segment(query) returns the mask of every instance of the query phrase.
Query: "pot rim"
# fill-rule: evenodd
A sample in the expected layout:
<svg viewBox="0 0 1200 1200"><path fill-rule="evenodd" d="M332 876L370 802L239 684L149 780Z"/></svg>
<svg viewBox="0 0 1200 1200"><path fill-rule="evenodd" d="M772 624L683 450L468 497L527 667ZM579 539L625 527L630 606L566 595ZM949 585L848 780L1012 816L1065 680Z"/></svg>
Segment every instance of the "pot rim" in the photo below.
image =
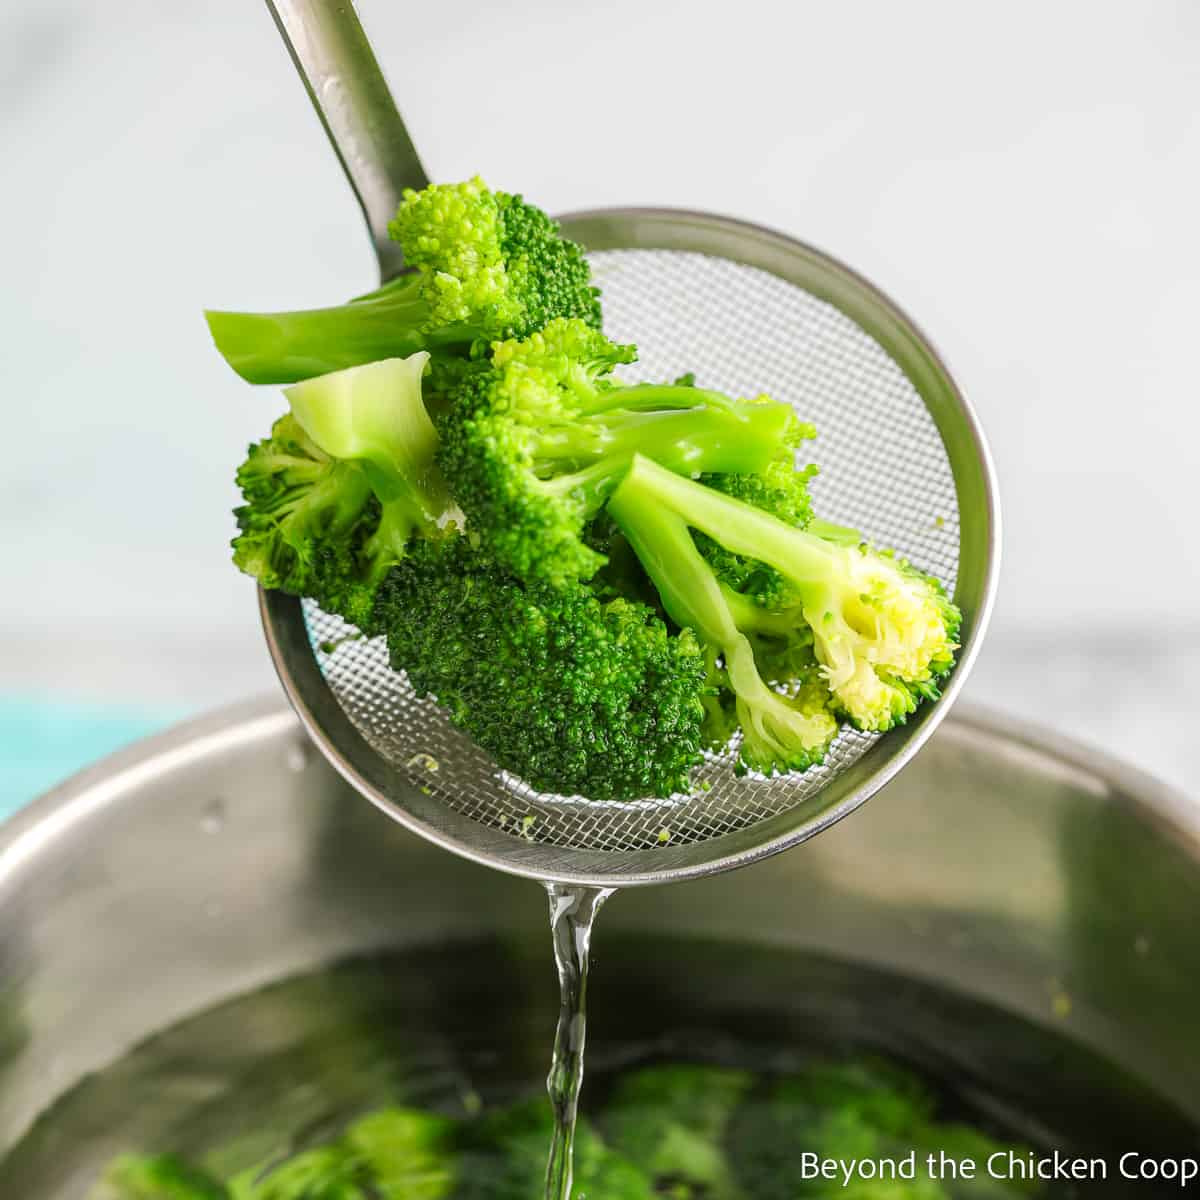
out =
<svg viewBox="0 0 1200 1200"><path fill-rule="evenodd" d="M99 759L25 805L0 825L0 891L77 823L119 800L127 790L201 758L218 746L225 748L290 728L301 734L302 725L282 696L266 693L184 720ZM970 701L957 704L946 720L946 727L1007 744L1017 753L1036 756L1076 777L1088 780L1090 788L1131 806L1200 862L1200 805L1179 788L1088 744Z"/></svg>

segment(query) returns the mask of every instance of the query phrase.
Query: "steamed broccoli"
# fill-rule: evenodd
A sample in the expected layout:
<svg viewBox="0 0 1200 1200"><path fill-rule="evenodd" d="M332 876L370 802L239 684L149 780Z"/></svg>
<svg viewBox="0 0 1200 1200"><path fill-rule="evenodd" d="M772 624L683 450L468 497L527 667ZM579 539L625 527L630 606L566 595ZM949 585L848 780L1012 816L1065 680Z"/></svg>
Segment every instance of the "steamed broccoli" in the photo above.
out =
<svg viewBox="0 0 1200 1200"><path fill-rule="evenodd" d="M246 503L235 511L240 532L233 544L235 565L267 587L313 598L322 606L370 633L375 591L388 569L403 556L413 535L430 533L449 510L450 500L433 459L438 438L421 399L421 374L426 355L420 353L406 360L392 359L341 371L286 389L291 412L276 422L270 438L252 447L236 476Z"/></svg>
<svg viewBox="0 0 1200 1200"><path fill-rule="evenodd" d="M790 441L796 422L790 408L766 399L735 401L720 393L676 384L621 385L606 377L615 365L634 361L634 347L615 345L582 322L562 320L523 340L495 344L489 365L467 376L440 417L440 464L473 533L487 540L494 554L522 577L538 576L554 582L592 576L605 558L585 541L585 527L627 469L636 452L679 472L755 472L767 467Z"/></svg>
<svg viewBox="0 0 1200 1200"><path fill-rule="evenodd" d="M749 1073L727 1068L685 1064L645 1067L622 1076L605 1105L602 1126L610 1145L651 1178L657 1194L667 1194L680 1200L722 1200L740 1195L733 1182L724 1148L726 1132L733 1115L755 1082Z"/></svg>
<svg viewBox="0 0 1200 1200"><path fill-rule="evenodd" d="M458 1173L455 1146L457 1128L452 1120L432 1113L410 1108L391 1107L362 1117L347 1129L341 1140L348 1154L361 1163L372 1180L373 1196L381 1200L442 1200L454 1192Z"/></svg>
<svg viewBox="0 0 1200 1200"><path fill-rule="evenodd" d="M339 462L320 451L290 414L275 422L270 437L252 446L235 476L245 502L234 511L239 531L232 544L235 564L265 587L315 599L321 607L364 627L369 625L374 593L367 581L373 570L360 566L360 559L380 520L380 510L364 473L356 464Z"/></svg>
<svg viewBox="0 0 1200 1200"><path fill-rule="evenodd" d="M160 1154L151 1156L123 1155L112 1162L105 1174L100 1195L118 1200L231 1200L231 1195L225 1185L174 1154Z"/></svg>
<svg viewBox="0 0 1200 1200"><path fill-rule="evenodd" d="M683 792L704 753L735 746L740 768L770 774L804 770L822 761L844 720L870 732L888 730L937 694L953 660L960 616L937 582L888 553L869 551L859 534L814 519L808 489L816 467L796 468L796 451L815 431L766 395L738 400L683 376L670 383L624 383L613 377L637 352L602 335L599 302L583 253L538 209L476 180L406 192L391 227L410 269L377 291L334 309L270 315L209 313L213 334L227 359L250 381L300 381L286 391L291 410L241 464L235 563L265 586L309 598L370 636L387 635L391 663L503 766L539 790L621 800Z"/></svg>
<svg viewBox="0 0 1200 1200"><path fill-rule="evenodd" d="M731 1172L743 1195L758 1200L796 1200L800 1197L849 1197L853 1200L1003 1200L1041 1192L1039 1181L1002 1181L988 1178L984 1167L989 1155L1006 1148L1004 1144L969 1126L940 1121L935 1096L923 1081L901 1067L870 1057L851 1060L809 1063L799 1074L778 1077L736 1110L726 1134ZM915 1151L912 1178L894 1178L883 1172L879 1178L805 1177L798 1150L845 1163L899 1159ZM940 1151L953 1158L972 1159L977 1167L975 1180L930 1178L925 1156Z"/></svg>
<svg viewBox="0 0 1200 1200"><path fill-rule="evenodd" d="M544 1098L538 1096L483 1115L480 1119L464 1126L459 1145L462 1158L462 1183L456 1195L459 1200L529 1200L543 1195L548 1151L553 1130L552 1114ZM583 1200L651 1200L656 1194L645 1174L602 1140L586 1117L579 1117L575 1132L572 1195Z"/></svg>
<svg viewBox="0 0 1200 1200"><path fill-rule="evenodd" d="M469 537L450 534L417 543L388 576L380 592L376 616L387 635L392 666L406 671L416 692L435 696L455 723L504 766L538 789L602 799L668 795L686 788L689 771L700 759L706 678L705 659L690 632L672 635L648 607L623 599L602 600L586 584L570 581L559 586L520 582Z"/></svg>
<svg viewBox="0 0 1200 1200"><path fill-rule="evenodd" d="M1006 1144L969 1125L942 1120L938 1098L923 1081L901 1067L873 1058L808 1062L796 1074L759 1076L733 1069L685 1063L635 1068L617 1078L606 1096L580 1119L576 1130L573 1197L595 1200L778 1200L849 1196L859 1200L1000 1200L1045 1192L1039 1181L989 1179L983 1164ZM173 1156L123 1157L109 1168L93 1200L450 1200L527 1200L541 1195L554 1121L545 1097L539 1094L461 1120L411 1108L388 1108L360 1118L335 1139L275 1162L242 1171L226 1185ZM803 1168L805 1152L826 1159L875 1161L915 1154L911 1178L825 1178ZM924 1159L937 1151L978 1164L975 1180L931 1179Z"/></svg>
<svg viewBox="0 0 1200 1200"><path fill-rule="evenodd" d="M231 1181L231 1200L376 1200L378 1193L374 1191L370 1174L364 1162L357 1156L350 1153L338 1142L304 1151L264 1171L256 1170L247 1172Z"/></svg>
<svg viewBox="0 0 1200 1200"><path fill-rule="evenodd" d="M802 440L816 436L812 426L798 423L794 426L793 435L779 455L760 472L737 474L713 474L701 476L700 482L763 510L798 528L806 528L813 518L809 484L818 472L813 464L797 470L794 461L794 449ZM733 590L750 597L762 606L778 606L788 598L787 584L778 571L752 558L730 552L717 541L697 532L696 544L720 580Z"/></svg>
<svg viewBox="0 0 1200 1200"><path fill-rule="evenodd" d="M789 525L770 514L699 483L682 478L639 456L611 499L608 510L622 528L659 591L668 614L720 653L745 736L742 753L745 764L764 771L798 769L819 759L836 729L831 708L864 730L883 731L905 720L923 698L937 698L939 680L952 668L959 614L938 583L902 561L859 544L833 541ZM793 625L799 637L812 638L812 649L832 699L829 708L813 706L810 696L785 697L766 687L747 634L767 634L760 621L775 625L780 615ZM795 604L782 612L758 619L754 606L723 587L694 544L691 529L701 531L729 551L764 563L778 572L795 594Z"/></svg>
<svg viewBox="0 0 1200 1200"><path fill-rule="evenodd" d="M338 307L305 311L262 314L210 311L206 315L216 346L241 377L255 383L292 382L357 364L429 351L437 358L466 356L480 343L528 335L557 317L577 318L599 328L600 304L581 248L560 236L556 222L518 196L491 191L477 178L465 182L407 191L388 232L402 247L409 271L371 293Z"/></svg>

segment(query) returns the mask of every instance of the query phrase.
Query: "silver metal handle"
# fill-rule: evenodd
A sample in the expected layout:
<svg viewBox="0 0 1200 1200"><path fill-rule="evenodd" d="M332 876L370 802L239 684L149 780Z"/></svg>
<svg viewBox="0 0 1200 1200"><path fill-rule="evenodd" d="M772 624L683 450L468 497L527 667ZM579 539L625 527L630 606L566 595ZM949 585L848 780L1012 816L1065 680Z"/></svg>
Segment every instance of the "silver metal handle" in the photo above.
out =
<svg viewBox="0 0 1200 1200"><path fill-rule="evenodd" d="M388 237L387 227L405 187L423 188L429 180L402 120L351 0L267 0L268 6L365 216L384 282L399 272L403 265L400 247Z"/></svg>

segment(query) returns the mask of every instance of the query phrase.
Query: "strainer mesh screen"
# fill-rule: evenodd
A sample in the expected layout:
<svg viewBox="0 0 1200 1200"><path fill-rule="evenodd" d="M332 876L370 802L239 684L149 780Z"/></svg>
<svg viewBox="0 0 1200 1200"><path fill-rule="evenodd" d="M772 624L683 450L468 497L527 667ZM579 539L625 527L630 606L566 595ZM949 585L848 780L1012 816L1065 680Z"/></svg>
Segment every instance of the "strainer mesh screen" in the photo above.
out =
<svg viewBox="0 0 1200 1200"><path fill-rule="evenodd" d="M790 403L819 430L810 456L822 469L813 486L815 509L826 519L863 529L878 546L891 546L954 589L959 537L956 495L946 450L924 404L905 375L876 342L840 311L774 275L720 258L678 251L623 250L591 256L604 297L607 331L614 339L637 342L642 356L631 376L665 380L693 370L700 384L742 395L764 392ZM403 676L390 670L383 639L336 642L351 631L339 620L304 602L309 635L324 676L346 713L373 748L448 807L496 829L542 844L595 851L629 851L711 839L799 805L869 748L873 736L844 731L824 764L799 776L770 780L735 775L730 753L710 759L695 774L696 787L690 796L630 803L600 803L539 794L502 771L448 722L432 701L416 699Z"/></svg>

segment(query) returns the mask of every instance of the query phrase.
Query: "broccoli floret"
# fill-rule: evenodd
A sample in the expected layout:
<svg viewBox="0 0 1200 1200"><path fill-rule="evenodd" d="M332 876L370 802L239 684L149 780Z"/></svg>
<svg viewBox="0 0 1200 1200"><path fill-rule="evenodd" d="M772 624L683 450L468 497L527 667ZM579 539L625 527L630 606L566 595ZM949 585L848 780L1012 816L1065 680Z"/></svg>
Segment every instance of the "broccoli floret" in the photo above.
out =
<svg viewBox="0 0 1200 1200"><path fill-rule="evenodd" d="M269 438L251 447L235 478L246 502L234 511L239 531L232 544L235 565L266 588L314 598L326 611L337 612L358 625L368 622L375 595L358 563L359 550L372 535L379 522L379 506L359 465L332 460L311 441L290 414L277 420Z"/></svg>
<svg viewBox="0 0 1200 1200"><path fill-rule="evenodd" d="M753 1085L753 1078L748 1073L724 1068L682 1064L646 1068L622 1076L604 1109L603 1130L611 1146L650 1177L657 1193L688 1200L719 1200L737 1195L724 1150L725 1133L734 1111Z"/></svg>
<svg viewBox="0 0 1200 1200"><path fill-rule="evenodd" d="M843 1062L813 1062L798 1075L779 1078L735 1113L729 1138L732 1173L747 1195L762 1200L793 1200L797 1197L851 1197L855 1200L992 1200L1039 1193L1040 1181L1002 1181L989 1178L984 1169L988 1156L1007 1147L979 1130L939 1120L934 1096L922 1081L903 1068L871 1057ZM798 1149L816 1153L819 1158L839 1161L897 1159L915 1151L915 1178L862 1179L805 1179L799 1169ZM974 1160L978 1168L975 1180L935 1180L929 1177L926 1156L940 1151L953 1158Z"/></svg>
<svg viewBox="0 0 1200 1200"><path fill-rule="evenodd" d="M292 412L275 423L271 438L252 447L236 476L246 503L235 511L240 532L233 544L235 564L266 587L313 598L327 611L339 614L365 632L372 632L375 591L389 568L404 555L413 535L430 533L449 510L449 499L434 462L437 434L421 402L421 370L426 356L417 354L408 360L388 360L341 371L285 389Z"/></svg>
<svg viewBox="0 0 1200 1200"><path fill-rule="evenodd" d="M913 1148L913 1139L930 1125L934 1101L920 1082L902 1070L870 1060L808 1064L800 1075L780 1077L734 1115L730 1139L732 1172L747 1194L762 1200L790 1200L801 1196L824 1197L852 1195L858 1200L887 1200L891 1196L918 1200L948 1200L947 1193L918 1169L916 1180L852 1180L847 1188L842 1179L805 1179L800 1171L800 1150L816 1153L820 1158L847 1161L903 1155Z"/></svg>
<svg viewBox="0 0 1200 1200"><path fill-rule="evenodd" d="M653 487L659 472L677 478L639 457L609 503L609 512L621 526L659 592L668 615L682 627L692 630L710 652L710 667L715 654L721 661L720 679L732 695L733 714L741 730L740 765L765 774L803 770L821 760L837 731L837 722L830 710L827 691L806 688L796 696L786 695L769 687L755 658L753 644L737 624L737 612L755 605L722 585L700 553L689 530L689 521ZM706 728L706 743L713 746L731 722L728 706L710 706ZM733 506L732 518L742 511L758 512L702 485L681 480L702 495Z"/></svg>
<svg viewBox="0 0 1200 1200"><path fill-rule="evenodd" d="M689 769L699 761L706 675L704 658L692 634L672 635L649 608L623 599L600 600L586 584L522 584L468 537L449 535L416 543L381 587L377 616L386 630L392 667L405 671L418 694L435 696L452 720L502 765L538 789L604 799L668 795L687 788Z"/></svg>
<svg viewBox="0 0 1200 1200"><path fill-rule="evenodd" d="M441 437L439 461L472 530L488 541L495 554L523 579L535 576L554 582L591 576L605 560L586 540L585 528L639 451L673 470L695 475L706 471L753 472L764 468L777 455L796 420L789 408L766 399L735 401L722 394L679 384L620 385L606 377L616 364L634 361L634 347L615 345L578 320L553 322L527 339L496 344L489 364L464 380L439 422Z"/></svg>
<svg viewBox="0 0 1200 1200"><path fill-rule="evenodd" d="M402 247L409 271L375 291L341 306L316 310L263 314L210 311L206 315L216 346L241 377L255 383L292 382L350 366L429 350L436 358L466 356L480 343L527 335L556 317L578 318L599 328L599 301L582 248L560 236L557 223L518 196L492 192L478 179L406 192L388 232Z"/></svg>
<svg viewBox="0 0 1200 1200"><path fill-rule="evenodd" d="M462 1182L456 1196L461 1200L526 1200L543 1195L548 1151L553 1130L551 1111L544 1097L522 1101L486 1115L464 1127L462 1142ZM572 1196L604 1200L651 1200L655 1193L646 1175L603 1142L587 1119L581 1116L575 1129Z"/></svg>
<svg viewBox="0 0 1200 1200"><path fill-rule="evenodd" d="M248 1171L231 1182L231 1200L376 1200L377 1194L372 1190L370 1174L364 1161L340 1142L304 1151L264 1171Z"/></svg>
<svg viewBox="0 0 1200 1200"><path fill-rule="evenodd" d="M922 700L937 698L940 681L953 666L960 615L938 582L891 555L789 526L770 514L696 482L684 479L639 455L609 503L609 511L622 528L659 591L668 614L720 652L745 735L743 761L756 769L793 769L821 754L831 734L829 712L814 713L767 689L754 659L753 649L722 586L697 550L690 529L702 532L733 553L764 562L782 575L798 599L788 614L812 633L812 648L836 710L861 729L880 732L904 721Z"/></svg>
<svg viewBox="0 0 1200 1200"><path fill-rule="evenodd" d="M151 1156L125 1155L118 1158L111 1164L105 1174L102 1196L117 1200L231 1200L230 1193L222 1183L173 1154L161 1154Z"/></svg>
<svg viewBox="0 0 1200 1200"><path fill-rule="evenodd" d="M453 1192L457 1178L455 1154L456 1123L448 1118L410 1108L388 1108L361 1118L347 1129L342 1141L348 1152L364 1164L371 1178L374 1196L381 1200L441 1200Z"/></svg>

